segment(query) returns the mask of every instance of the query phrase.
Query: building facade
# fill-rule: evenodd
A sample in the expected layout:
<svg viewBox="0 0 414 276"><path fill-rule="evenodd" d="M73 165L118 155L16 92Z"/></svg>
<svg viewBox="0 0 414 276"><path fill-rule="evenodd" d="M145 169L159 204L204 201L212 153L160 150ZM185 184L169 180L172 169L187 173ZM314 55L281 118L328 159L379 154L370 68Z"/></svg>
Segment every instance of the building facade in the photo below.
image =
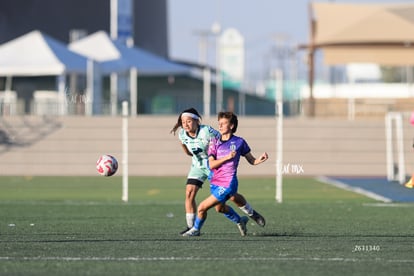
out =
<svg viewBox="0 0 414 276"><path fill-rule="evenodd" d="M69 43L70 39L70 33L77 30L84 31L87 35L100 30L106 31L110 34L110 0L0 0L0 44L37 29L63 42ZM168 57L168 38L167 5L166 0L133 0L133 36L134 44L149 51L164 57Z"/></svg>

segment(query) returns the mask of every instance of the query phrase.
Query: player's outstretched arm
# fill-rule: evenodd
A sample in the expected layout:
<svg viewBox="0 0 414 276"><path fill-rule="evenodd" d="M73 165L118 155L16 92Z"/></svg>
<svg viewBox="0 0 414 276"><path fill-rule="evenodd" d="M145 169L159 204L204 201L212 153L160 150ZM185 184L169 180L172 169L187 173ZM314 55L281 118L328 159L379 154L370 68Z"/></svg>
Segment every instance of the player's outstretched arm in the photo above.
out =
<svg viewBox="0 0 414 276"><path fill-rule="evenodd" d="M184 144L181 144L183 150L185 154L187 154L189 156L193 156L193 155Z"/></svg>
<svg viewBox="0 0 414 276"><path fill-rule="evenodd" d="M265 151L259 158L255 158L249 151L249 153L245 155L245 157L249 164L253 165L257 165L262 163L268 159L268 155Z"/></svg>

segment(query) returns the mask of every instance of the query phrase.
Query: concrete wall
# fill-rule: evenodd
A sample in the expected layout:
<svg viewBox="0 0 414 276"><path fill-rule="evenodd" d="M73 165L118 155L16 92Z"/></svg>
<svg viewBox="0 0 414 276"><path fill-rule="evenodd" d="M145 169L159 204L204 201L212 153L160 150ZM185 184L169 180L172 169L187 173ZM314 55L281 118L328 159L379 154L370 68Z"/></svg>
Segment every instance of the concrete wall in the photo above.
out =
<svg viewBox="0 0 414 276"><path fill-rule="evenodd" d="M101 154L112 154L120 161L119 176L122 171L122 146L121 139L122 117L59 117L55 118L33 117L1 117L0 122L0 175L96 175L95 162ZM349 121L345 119L314 119L290 118L284 120L284 149L283 168L287 176L320 175L340 175L363 176L386 175L385 132L383 119L361 120ZM170 131L177 119L177 116L141 116L128 119L129 129L129 175L174 176L186 176L190 164L190 158L183 153L178 140ZM245 138L252 149L253 155L258 156L266 150L270 156L268 161L258 166L251 166L243 159L239 168L239 176L276 175L276 119L269 117L239 117L239 128L237 134ZM414 172L414 154L411 147L414 131L406 119L404 123L406 163L407 173ZM216 118L202 120L205 124L217 125Z"/></svg>

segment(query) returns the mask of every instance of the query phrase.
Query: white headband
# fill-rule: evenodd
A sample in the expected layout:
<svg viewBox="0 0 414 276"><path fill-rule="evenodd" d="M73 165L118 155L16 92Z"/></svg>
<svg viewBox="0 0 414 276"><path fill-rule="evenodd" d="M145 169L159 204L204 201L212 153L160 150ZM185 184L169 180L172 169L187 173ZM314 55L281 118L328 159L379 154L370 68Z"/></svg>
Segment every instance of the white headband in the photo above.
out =
<svg viewBox="0 0 414 276"><path fill-rule="evenodd" d="M194 119L198 120L201 118L195 114L189 112L185 112L181 114L181 117L186 116L186 117L190 117Z"/></svg>

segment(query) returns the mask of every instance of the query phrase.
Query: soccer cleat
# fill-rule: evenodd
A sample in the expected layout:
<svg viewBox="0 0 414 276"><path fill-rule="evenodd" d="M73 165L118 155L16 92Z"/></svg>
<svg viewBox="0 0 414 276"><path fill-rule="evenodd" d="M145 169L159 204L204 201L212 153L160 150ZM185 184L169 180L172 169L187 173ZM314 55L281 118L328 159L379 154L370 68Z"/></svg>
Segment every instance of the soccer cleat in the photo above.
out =
<svg viewBox="0 0 414 276"><path fill-rule="evenodd" d="M413 182L411 177L410 179L405 185L405 187L409 188L413 188Z"/></svg>
<svg viewBox="0 0 414 276"><path fill-rule="evenodd" d="M252 219L256 222L259 226L264 227L266 223L264 217L254 210L253 209L253 214L249 217Z"/></svg>
<svg viewBox="0 0 414 276"><path fill-rule="evenodd" d="M200 230L194 229L196 228L192 228L190 229L186 232L181 235L183 236L200 236Z"/></svg>
<svg viewBox="0 0 414 276"><path fill-rule="evenodd" d="M246 236L247 234L247 226L246 226L248 219L248 217L244 216L240 218L240 222L236 224L238 225L237 226L240 232L241 236Z"/></svg>
<svg viewBox="0 0 414 276"><path fill-rule="evenodd" d="M178 233L181 235L182 235L191 229L190 227L186 227L186 228Z"/></svg>

